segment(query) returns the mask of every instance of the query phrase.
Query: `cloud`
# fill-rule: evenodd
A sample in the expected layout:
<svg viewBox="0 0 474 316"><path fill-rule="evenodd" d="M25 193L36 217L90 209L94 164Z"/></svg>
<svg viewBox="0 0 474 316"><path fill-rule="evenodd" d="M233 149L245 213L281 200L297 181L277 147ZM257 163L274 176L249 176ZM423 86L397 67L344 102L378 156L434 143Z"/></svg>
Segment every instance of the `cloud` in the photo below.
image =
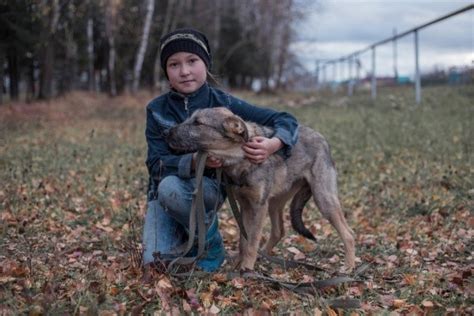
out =
<svg viewBox="0 0 474 316"><path fill-rule="evenodd" d="M319 5L320 10L310 13L306 21L300 25L298 35L300 40L292 45L292 49L309 70L314 70L316 59L332 59L341 57L365 48L376 42L392 36L394 28L400 33L408 30L473 3L468 0L452 0L448 1L432 0L387 0L383 1L355 0L325 0ZM420 66L422 70L438 65L470 65L474 57L474 9L430 26L419 31L420 59ZM398 64L401 70L412 73L414 62L414 42L413 35L408 35L398 41ZM386 73L393 72L393 43L388 43L377 48L377 72ZM370 51L360 58L370 60Z"/></svg>

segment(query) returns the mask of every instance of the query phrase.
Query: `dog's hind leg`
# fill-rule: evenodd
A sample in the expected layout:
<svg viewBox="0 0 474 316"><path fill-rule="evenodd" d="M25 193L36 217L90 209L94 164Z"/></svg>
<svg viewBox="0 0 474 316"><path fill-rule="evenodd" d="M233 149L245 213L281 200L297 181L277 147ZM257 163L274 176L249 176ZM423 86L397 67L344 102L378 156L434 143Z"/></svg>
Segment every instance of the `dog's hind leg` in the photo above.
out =
<svg viewBox="0 0 474 316"><path fill-rule="evenodd" d="M320 160L315 163L313 171L315 175L311 184L311 187L316 204L325 218L329 220L329 221L336 230L344 243L345 253L345 263L347 268L351 270L355 267L355 246L354 233L347 223L341 208L340 202L338 198L336 172L333 166L329 166L325 161Z"/></svg>

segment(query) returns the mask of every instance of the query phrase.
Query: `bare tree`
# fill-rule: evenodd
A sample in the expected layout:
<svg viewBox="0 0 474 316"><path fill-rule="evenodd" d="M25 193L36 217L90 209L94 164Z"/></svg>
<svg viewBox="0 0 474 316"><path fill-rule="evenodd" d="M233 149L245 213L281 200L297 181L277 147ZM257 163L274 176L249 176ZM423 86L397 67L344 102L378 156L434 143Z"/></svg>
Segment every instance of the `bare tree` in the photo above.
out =
<svg viewBox="0 0 474 316"><path fill-rule="evenodd" d="M134 93L138 90L140 78L143 62L147 47L151 23L153 15L154 9L154 0L147 0L146 15L142 36L140 44L135 61L134 72L134 77L132 89Z"/></svg>
<svg viewBox="0 0 474 316"><path fill-rule="evenodd" d="M92 8L89 0L87 4L88 8L87 29L87 48L88 80L88 87L89 91L94 91L95 87L94 63L94 36L93 31L94 23L91 12Z"/></svg>
<svg viewBox="0 0 474 316"><path fill-rule="evenodd" d="M3 49L0 48L0 106L3 102L4 83L4 54Z"/></svg>
<svg viewBox="0 0 474 316"><path fill-rule="evenodd" d="M178 18L179 14L174 14L175 11L178 12L180 11L180 8L184 2L183 0L168 0L167 3L166 11L163 24L160 38L167 34L171 30L175 28ZM160 76L161 72L160 57L160 48L158 44L158 47L154 63L153 78L153 89L158 90L160 86Z"/></svg>
<svg viewBox="0 0 474 316"><path fill-rule="evenodd" d="M117 95L116 81L115 74L116 51L115 42L115 38L117 27L117 15L120 4L120 0L105 0L105 28L109 51L108 58L108 65L109 87L109 93L112 97Z"/></svg>
<svg viewBox="0 0 474 316"><path fill-rule="evenodd" d="M18 99L19 95L20 70L19 60L18 55L17 48L14 46L8 47L7 52L6 59L7 57L8 73L10 82L9 89L10 99L14 100Z"/></svg>
<svg viewBox="0 0 474 316"><path fill-rule="evenodd" d="M59 84L60 92L64 92L72 90L74 87L75 82L75 78L77 71L77 45L73 30L74 25L75 21L75 11L77 8L72 1L67 4L67 18L64 24L65 42L65 50L64 67L62 72L61 72Z"/></svg>
<svg viewBox="0 0 474 316"><path fill-rule="evenodd" d="M56 32L60 14L58 0L48 0L40 3L43 14L43 21L44 25L41 36L42 37L40 52L40 86L39 97L45 99L51 98L53 94L53 78L54 56L55 52L54 47L54 37Z"/></svg>
<svg viewBox="0 0 474 316"><path fill-rule="evenodd" d="M221 25L221 18L222 12L221 14L222 8L222 2L220 1L216 1L214 7L215 11L213 25L214 29L213 30L213 35L212 48L215 53L219 50L219 44Z"/></svg>
<svg viewBox="0 0 474 316"><path fill-rule="evenodd" d="M276 83L276 88L283 87L295 62L295 56L288 50L295 35L293 28L296 21L305 17L299 14L307 9L309 0L230 0L226 1L202 0L103 0L23 0L19 1L0 1L0 10L6 14L0 14L0 47L3 51L4 75L7 80L11 100L24 94L28 101L36 97L49 98L55 93L72 89L77 86L78 74L88 74L88 90L107 90L113 97L119 90L130 87L133 92L139 89L141 78L153 78L153 88L159 87L161 71L159 54L158 39L177 27L195 27L209 36L214 62L213 70L223 79L223 83L248 88L255 79L261 79L265 88L269 88L270 81ZM147 47L154 50L152 59L147 58ZM144 25L137 25L136 20L144 20ZM138 36L141 41L133 45ZM153 17L159 22L153 25ZM86 52L85 56L80 55L81 50Z"/></svg>
<svg viewBox="0 0 474 316"><path fill-rule="evenodd" d="M278 20L280 21L279 26L279 35L277 39L277 44L276 51L277 53L275 67L275 73L276 89L280 89L282 85L283 76L285 69L289 56L289 49L291 42L292 31L291 28L292 23L295 18L295 14L293 8L293 0L287 0L281 2L280 12L279 13L280 17Z"/></svg>

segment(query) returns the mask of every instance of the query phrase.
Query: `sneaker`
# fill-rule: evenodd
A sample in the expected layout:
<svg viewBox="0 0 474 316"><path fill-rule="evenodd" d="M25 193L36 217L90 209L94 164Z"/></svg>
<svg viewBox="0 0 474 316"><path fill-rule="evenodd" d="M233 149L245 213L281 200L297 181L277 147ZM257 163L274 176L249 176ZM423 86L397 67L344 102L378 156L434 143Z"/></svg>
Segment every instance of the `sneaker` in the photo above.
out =
<svg viewBox="0 0 474 316"><path fill-rule="evenodd" d="M216 216L212 223L207 232L206 237L206 241L204 257L197 261L197 266L203 270L207 272L212 272L218 269L222 264L225 258L225 250L222 237L219 231L218 226L218 221Z"/></svg>

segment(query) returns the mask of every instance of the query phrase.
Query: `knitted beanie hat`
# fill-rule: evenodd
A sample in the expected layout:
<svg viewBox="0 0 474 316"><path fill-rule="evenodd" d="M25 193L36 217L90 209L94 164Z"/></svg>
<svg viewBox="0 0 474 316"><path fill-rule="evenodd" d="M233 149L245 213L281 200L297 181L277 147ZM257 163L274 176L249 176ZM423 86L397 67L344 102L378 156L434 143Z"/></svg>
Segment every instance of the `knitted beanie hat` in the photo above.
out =
<svg viewBox="0 0 474 316"><path fill-rule="evenodd" d="M172 55L178 52L189 52L198 55L203 60L207 67L207 69L210 69L212 64L212 60L210 48L207 38L203 33L191 28L184 28L182 29L178 29L162 37L160 41L160 54L161 66L166 76L166 63L168 58Z"/></svg>

